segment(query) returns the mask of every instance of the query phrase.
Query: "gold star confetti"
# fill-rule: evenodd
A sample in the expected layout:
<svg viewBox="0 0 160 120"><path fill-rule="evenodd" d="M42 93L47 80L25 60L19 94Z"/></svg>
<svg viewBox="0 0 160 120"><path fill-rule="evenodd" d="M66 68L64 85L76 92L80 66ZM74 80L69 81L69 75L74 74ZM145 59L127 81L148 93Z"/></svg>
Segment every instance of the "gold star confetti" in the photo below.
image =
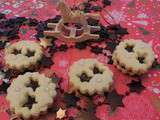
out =
<svg viewBox="0 0 160 120"><path fill-rule="evenodd" d="M57 112L56 114L56 118L60 119L64 118L66 114L66 110L64 110L60 108Z"/></svg>
<svg viewBox="0 0 160 120"><path fill-rule="evenodd" d="M40 40L40 45L44 47L45 48L52 45L51 42L51 40L50 39L42 38Z"/></svg>

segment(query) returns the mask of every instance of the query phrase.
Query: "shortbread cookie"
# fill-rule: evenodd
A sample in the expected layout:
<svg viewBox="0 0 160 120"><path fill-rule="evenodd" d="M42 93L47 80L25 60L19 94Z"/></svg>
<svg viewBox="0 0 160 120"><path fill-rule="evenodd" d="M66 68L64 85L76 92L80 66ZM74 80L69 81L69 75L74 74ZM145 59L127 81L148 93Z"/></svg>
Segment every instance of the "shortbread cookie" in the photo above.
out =
<svg viewBox="0 0 160 120"><path fill-rule="evenodd" d="M113 56L112 58L114 63L117 67L117 68L121 70L122 72L127 73L131 75L139 75L144 73L151 67L153 62L154 62L155 56L154 58L154 53L150 45L140 40L136 40L130 39L131 40L126 40L122 42L117 46L115 52L114 50Z"/></svg>
<svg viewBox="0 0 160 120"><path fill-rule="evenodd" d="M72 90L74 91L78 90L82 93L84 94L87 93L90 95L93 95L94 93L103 94L103 92L108 91L110 88L112 84L113 80L112 81L113 74L109 68L103 64L99 62L95 59L81 59L73 64L70 68L69 73L69 79L71 87Z"/></svg>
<svg viewBox="0 0 160 120"><path fill-rule="evenodd" d="M26 69L26 68L30 68L37 64L40 59L41 59L43 54L41 46L37 43L32 41L19 41L19 42L12 44L5 48L5 62L8 66L8 68L12 69L21 70L19 71Z"/></svg>
<svg viewBox="0 0 160 120"><path fill-rule="evenodd" d="M16 115L23 117L25 119L27 119L31 117L38 117L40 113L44 113L53 102L53 99L56 95L56 89L55 91L56 86L52 81L51 79L44 76L44 75L37 73L39 72L30 73L32 72L28 72L23 75L19 75L16 79L14 79L10 87L8 88L7 93L7 99L10 103L10 107Z"/></svg>

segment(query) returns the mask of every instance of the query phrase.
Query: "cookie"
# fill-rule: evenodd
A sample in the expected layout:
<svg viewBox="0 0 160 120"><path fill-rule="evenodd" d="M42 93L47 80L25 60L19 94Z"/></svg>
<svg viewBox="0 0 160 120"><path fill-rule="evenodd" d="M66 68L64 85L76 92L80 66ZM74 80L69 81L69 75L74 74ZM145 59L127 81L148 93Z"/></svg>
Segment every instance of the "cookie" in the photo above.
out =
<svg viewBox="0 0 160 120"><path fill-rule="evenodd" d="M56 95L56 86L52 81L51 79L46 77L43 75L36 72L30 73L32 72L28 72L23 75L19 75L18 77L14 79L10 87L8 88L6 97L9 102L10 102L10 107L13 112L17 115L25 119L27 119L33 117L37 117L42 113L44 113L53 102L53 99Z"/></svg>
<svg viewBox="0 0 160 120"><path fill-rule="evenodd" d="M129 39L131 40L126 40L120 43L116 48L114 52L112 57L113 61L117 68L121 70L122 72L127 73L131 75L140 75L145 73L152 65L155 59L154 53L150 45L140 40L139 40Z"/></svg>
<svg viewBox="0 0 160 120"><path fill-rule="evenodd" d="M89 24L87 20L89 18L95 19L93 20L98 21L100 20L100 15L95 13L83 13L82 11L78 10L71 10L67 3L63 1L60 0L59 4L58 5L58 10L60 10L61 18L58 22L58 24L56 20L56 23L48 23L47 26L49 29L50 30L45 30L44 33L45 36L49 36L57 38L59 38L64 41L67 42L81 42L89 40L94 40L99 39L99 35L98 33L100 30L100 26L96 25L89 25Z"/></svg>
<svg viewBox="0 0 160 120"><path fill-rule="evenodd" d="M31 41L20 41L15 43L14 43L10 45L5 48L5 62L9 69L13 69L17 70L22 71L25 69L31 68L37 64L38 62L42 57L43 56L43 52L41 47L38 43Z"/></svg>
<svg viewBox="0 0 160 120"><path fill-rule="evenodd" d="M82 59L74 63L73 64L70 68L69 71L69 79L71 87L71 91L75 91L77 90L84 94L88 93L89 95L93 95L95 93L99 94L103 94L103 92L108 91L109 91L111 86L113 82L113 78L112 80L113 74L109 68L95 59Z"/></svg>

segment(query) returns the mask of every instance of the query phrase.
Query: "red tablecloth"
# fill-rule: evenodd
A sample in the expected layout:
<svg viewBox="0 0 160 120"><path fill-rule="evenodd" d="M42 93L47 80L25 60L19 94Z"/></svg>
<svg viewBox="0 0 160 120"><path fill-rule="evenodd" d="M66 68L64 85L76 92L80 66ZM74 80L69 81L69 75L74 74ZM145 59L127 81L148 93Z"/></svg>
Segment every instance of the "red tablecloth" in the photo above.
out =
<svg viewBox="0 0 160 120"><path fill-rule="evenodd" d="M106 20L110 23L116 24L114 23L120 24L128 29L129 34L125 35L123 39L132 38L141 39L151 44L153 48L156 55L157 60L160 64L160 4L160 0L112 0L111 6L107 6L101 13ZM132 93L129 95L124 97L123 100L124 107L119 107L115 113L109 116L109 106L106 104L96 105L96 115L97 119L104 120L160 120L160 69L152 69L148 71L149 72L142 77L142 84L147 88L140 93ZM43 21L53 17L59 13L56 10L56 0L0 0L0 12L5 13L8 18L22 16L39 19ZM70 66L73 62L82 58L96 58L102 62L107 64L108 60L107 56L99 55L92 54L88 48L83 50L74 49L70 49L65 52L57 52L53 57L54 65L51 66L51 68L57 75L62 77L63 79L60 85L66 92L68 89L68 70ZM118 71L113 65L109 65L113 71L115 78L115 88L118 93L122 95L130 90L127 85L133 78ZM8 104L3 93L0 96L0 120L9 120L9 114L4 110L8 109ZM34 36L36 32L34 29L27 26L22 26L20 29L19 35L21 39L36 39ZM72 6L78 4L84 0L65 0ZM42 119L54 120L54 115L49 115L50 116ZM107 24L104 19L101 19L101 23L106 26ZM71 113L77 112L75 107L71 109ZM60 45L64 42L58 41L57 44ZM101 4L99 1L93 4ZM93 102L97 102L95 97L95 101L93 98ZM104 98L102 97L97 100L101 100ZM111 19L110 15L114 18L115 19ZM110 14L109 16L106 11Z"/></svg>

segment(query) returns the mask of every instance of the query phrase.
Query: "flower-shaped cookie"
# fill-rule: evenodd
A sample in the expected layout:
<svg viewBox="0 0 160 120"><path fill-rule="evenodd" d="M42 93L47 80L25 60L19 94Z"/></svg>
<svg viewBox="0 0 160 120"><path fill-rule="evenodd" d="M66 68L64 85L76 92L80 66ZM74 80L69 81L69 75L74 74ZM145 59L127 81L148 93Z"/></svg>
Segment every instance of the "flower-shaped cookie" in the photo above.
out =
<svg viewBox="0 0 160 120"><path fill-rule="evenodd" d="M16 43L10 45L5 48L5 62L8 66L8 68L13 69L20 70L18 71L23 71L25 69L31 68L38 63L38 61L42 58L43 52L41 47L38 43L31 41L20 41Z"/></svg>
<svg viewBox="0 0 160 120"><path fill-rule="evenodd" d="M136 40L130 39L131 40L126 40L122 42L117 46L115 52L114 50L113 56L112 58L114 63L117 67L117 68L121 70L122 72L127 73L131 75L139 75L144 73L151 67L153 62L154 62L155 56L154 58L154 53L150 45L140 40Z"/></svg>
<svg viewBox="0 0 160 120"><path fill-rule="evenodd" d="M56 95L56 89L55 91L56 86L52 81L51 79L44 76L45 75L40 74L37 72L31 73L29 72L23 75L19 75L16 79L14 79L10 87L8 88L7 93L7 99L10 103L10 109L14 111L16 115L23 117L25 119L27 119L31 117L38 117L40 113L45 112L48 108L53 102L53 99Z"/></svg>
<svg viewBox="0 0 160 120"><path fill-rule="evenodd" d="M73 64L70 68L69 73L69 77L71 88L71 90L76 91L74 90L79 90L80 92L84 94L87 93L90 95L95 94L93 93L103 94L103 92L108 91L110 88L113 82L112 78L113 76L113 74L109 68L103 64L99 62L95 59L81 59Z"/></svg>

